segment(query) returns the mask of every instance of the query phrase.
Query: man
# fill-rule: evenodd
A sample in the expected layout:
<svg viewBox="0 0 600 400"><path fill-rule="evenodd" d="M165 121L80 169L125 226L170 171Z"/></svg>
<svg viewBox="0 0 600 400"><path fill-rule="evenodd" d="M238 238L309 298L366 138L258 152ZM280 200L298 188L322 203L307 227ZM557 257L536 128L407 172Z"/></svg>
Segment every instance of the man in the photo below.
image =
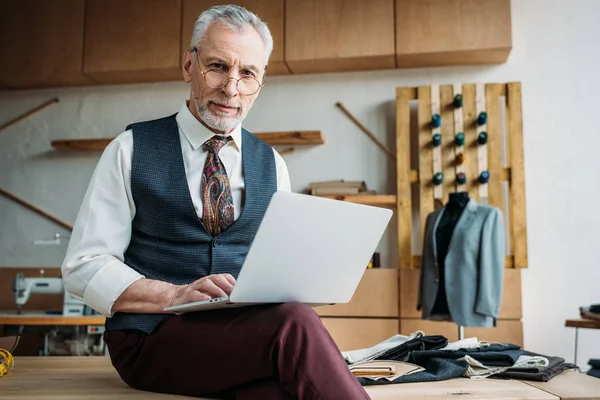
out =
<svg viewBox="0 0 600 400"><path fill-rule="evenodd" d="M243 399L369 399L368 395L349 371L338 349L314 311L305 305L294 303L189 313L181 315L164 313L165 307L229 294L272 195L276 190L290 191L288 171L282 158L269 146L240 127L264 83L267 63L273 44L268 28L253 14L238 6L216 6L202 13L195 24L190 50L186 52L183 65L183 78L190 86L190 98L174 116L132 125L108 146L98 164L78 215L62 270L67 289L107 317L105 338L113 365L126 383L141 390L199 396L226 396Z"/></svg>

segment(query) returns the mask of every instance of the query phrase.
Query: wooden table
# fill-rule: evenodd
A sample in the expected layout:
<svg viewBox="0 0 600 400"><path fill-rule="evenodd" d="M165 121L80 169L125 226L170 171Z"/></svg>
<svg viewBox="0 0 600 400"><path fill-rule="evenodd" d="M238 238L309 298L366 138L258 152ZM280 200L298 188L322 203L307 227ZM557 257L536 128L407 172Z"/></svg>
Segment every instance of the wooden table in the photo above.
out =
<svg viewBox="0 0 600 400"><path fill-rule="evenodd" d="M21 314L17 314L16 311L8 311L0 311L0 326L4 325L29 326L45 326L68 325L104 325L105 319L103 316L92 316L70 317L52 314L48 314L38 311L25 311Z"/></svg>
<svg viewBox="0 0 600 400"><path fill-rule="evenodd" d="M574 357L574 364L578 365L577 364L578 342L578 334L579 328L592 329L600 329L600 320L588 319L579 318L577 319L572 319L566 320L565 325L567 327L575 327L575 336Z"/></svg>
<svg viewBox="0 0 600 400"><path fill-rule="evenodd" d="M181 399L189 397L142 392L132 389L123 382L112 367L108 357L18 357L14 369L7 375L0 379L0 399L60 400L131 399ZM594 378L578 373L568 371L546 383L535 383L513 380L484 379L480 380L462 378L438 382L402 384L371 387L366 388L372 400L413 399L444 400L455 399L481 400L504 399L544 400L573 399L600 399L600 379Z"/></svg>

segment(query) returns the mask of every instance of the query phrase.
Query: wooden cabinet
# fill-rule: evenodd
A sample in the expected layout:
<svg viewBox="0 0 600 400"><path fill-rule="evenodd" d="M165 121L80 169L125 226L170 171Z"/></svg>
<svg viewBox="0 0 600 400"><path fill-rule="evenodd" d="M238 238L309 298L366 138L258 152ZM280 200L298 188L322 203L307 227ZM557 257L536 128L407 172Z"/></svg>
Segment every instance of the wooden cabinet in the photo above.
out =
<svg viewBox="0 0 600 400"><path fill-rule="evenodd" d="M266 23L273 37L274 45L269 62L267 72L267 76L272 75L282 75L291 73L284 62L284 0L231 0L226 3L241 6L255 13L260 19ZM194 25L197 19L202 12L211 7L216 5L225 4L221 1L217 0L183 0L183 19L182 42L182 52L190 49L191 37Z"/></svg>
<svg viewBox="0 0 600 400"><path fill-rule="evenodd" d="M390 69L395 67L394 50L394 0L286 0L286 47L285 60L293 74L365 70Z"/></svg>
<svg viewBox="0 0 600 400"><path fill-rule="evenodd" d="M82 70L84 15L85 5L84 0L57 0L53 1L37 0L3 0L0 4L0 81L0 87L15 88L52 87L80 85L93 83L84 76Z"/></svg>
<svg viewBox="0 0 600 400"><path fill-rule="evenodd" d="M181 63L182 58L180 41L181 33L181 0L86 0L84 72L100 83L124 83L154 81L182 80Z"/></svg>
<svg viewBox="0 0 600 400"><path fill-rule="evenodd" d="M445 66L454 65L502 63L506 61L512 48L510 0L396 0L396 50L398 67Z"/></svg>

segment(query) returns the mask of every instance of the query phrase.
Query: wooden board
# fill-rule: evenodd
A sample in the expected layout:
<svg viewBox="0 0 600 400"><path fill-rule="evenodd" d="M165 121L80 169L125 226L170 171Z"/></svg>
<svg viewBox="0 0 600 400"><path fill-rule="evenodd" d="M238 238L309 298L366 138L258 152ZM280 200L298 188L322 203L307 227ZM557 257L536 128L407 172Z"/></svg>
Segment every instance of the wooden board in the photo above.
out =
<svg viewBox="0 0 600 400"><path fill-rule="evenodd" d="M551 394L555 395L564 400L596 400L600 399L600 379L573 371L566 371L546 382L522 381L525 383Z"/></svg>
<svg viewBox="0 0 600 400"><path fill-rule="evenodd" d="M396 319L357 318L328 318L322 317L322 321L339 348L343 351L370 347L398 333L398 323Z"/></svg>
<svg viewBox="0 0 600 400"><path fill-rule="evenodd" d="M406 229L412 225L412 216L411 185L413 181L413 173L418 173L410 169L411 150L410 131L410 106L409 102L412 96L409 88L398 88L396 92L396 143L397 165L397 215L398 249L399 256L398 265L399 268L410 268L412 264L411 251L411 229Z"/></svg>
<svg viewBox="0 0 600 400"><path fill-rule="evenodd" d="M517 269L505 269L504 281L500 312L500 320L522 320L521 270ZM400 291L400 316L403 318L421 318L421 311L416 310L420 274L420 270L416 269L400 269L400 280L401 284Z"/></svg>
<svg viewBox="0 0 600 400"><path fill-rule="evenodd" d="M453 98L451 85L442 85L440 88L440 105L442 120L441 133L442 131L442 168L444 176L443 189L443 204L447 204L449 197L449 193L456 192L455 151L456 146L454 142L455 138L454 125L454 111L452 105Z"/></svg>
<svg viewBox="0 0 600 400"><path fill-rule="evenodd" d="M581 318L577 319L572 319L566 320L565 325L567 327L585 328L592 329L600 329L600 320L586 319Z"/></svg>
<svg viewBox="0 0 600 400"><path fill-rule="evenodd" d="M502 187L501 177L502 175L502 135L500 122L499 99L499 84L486 84L485 88L486 94L486 111L488 115L487 127L488 137L487 151L488 163L488 168L490 175L490 179L488 184L489 188L489 205L497 207L503 210Z"/></svg>
<svg viewBox="0 0 600 400"><path fill-rule="evenodd" d="M226 4L231 4L239 5L256 14L262 21L266 23L273 37L273 51L269 60L269 64L267 70L267 76L282 75L291 73L284 61L284 0L228 0ZM225 4L219 0L183 0L182 27L182 43L181 54L190 49L193 30L194 25L200 14L207 9L212 6Z"/></svg>
<svg viewBox="0 0 600 400"><path fill-rule="evenodd" d="M322 144L325 142L321 131L291 131L287 132L275 132L253 133L262 140L271 145L313 145ZM55 140L51 142L51 146L58 150L65 151L103 151L105 148L114 138L107 138L105 139L84 139L62 140Z"/></svg>
<svg viewBox="0 0 600 400"><path fill-rule="evenodd" d="M515 268L526 268L528 263L526 216L525 205L526 201L524 171L523 125L522 116L521 84L517 82L513 83L508 83L506 102L507 132L507 138L508 158L511 169L509 197L510 211L510 239L512 252L515 256Z"/></svg>
<svg viewBox="0 0 600 400"><path fill-rule="evenodd" d="M16 325L39 326L75 325L104 325L105 321L105 317L99 316L71 317L65 317L61 315L44 315L43 311L35 312L26 312L21 315L17 315L14 311L8 312L0 310L0 325Z"/></svg>
<svg viewBox="0 0 600 400"><path fill-rule="evenodd" d="M11 373L2 378L1 399L26 398L32 400L63 400L146 399L183 399L187 397L138 391L127 386L120 378L112 366L108 356L95 357L18 357L15 361L15 367ZM475 380L464 378L458 378L444 381L377 386L369 386L365 388L372 400L413 399L449 400L458 398L476 400L516 399L531 400L559 400L555 396L524 382L513 380L495 380L491 379ZM584 380L568 375L561 379L559 389L563 390ZM552 382L558 382L556 377Z"/></svg>
<svg viewBox="0 0 600 400"><path fill-rule="evenodd" d="M349 303L330 306L316 307L314 308L320 316L347 316L370 317L389 317L398 318L398 312L397 302L398 296L398 270L395 268L378 268L376 269L367 269L352 299Z"/></svg>
<svg viewBox="0 0 600 400"><path fill-rule="evenodd" d="M181 0L166 1L158 0L86 0L85 39L83 63L85 74L100 83L125 83L154 81L183 80L181 65L181 15L182 9Z"/></svg>
<svg viewBox="0 0 600 400"><path fill-rule="evenodd" d="M420 203L419 210L421 224L419 229L421 237L424 235L426 218L430 213L434 211L433 188L432 180L433 176L432 169L432 164L433 160L432 153L432 138L430 125L431 119L431 102L430 89L426 86L418 87L418 130L419 172Z"/></svg>
<svg viewBox="0 0 600 400"><path fill-rule="evenodd" d="M384 69L393 69L395 65L394 38L394 0L374 0L367 2L360 0L329 1L313 0L285 0L285 60L293 74Z"/></svg>
<svg viewBox="0 0 600 400"><path fill-rule="evenodd" d="M479 190L477 182L478 172L477 146L476 143L477 136L476 123L477 116L475 102L475 84L463 84L463 124L465 136L465 172L467 176L467 189L469 196L477 202L479 201Z"/></svg>

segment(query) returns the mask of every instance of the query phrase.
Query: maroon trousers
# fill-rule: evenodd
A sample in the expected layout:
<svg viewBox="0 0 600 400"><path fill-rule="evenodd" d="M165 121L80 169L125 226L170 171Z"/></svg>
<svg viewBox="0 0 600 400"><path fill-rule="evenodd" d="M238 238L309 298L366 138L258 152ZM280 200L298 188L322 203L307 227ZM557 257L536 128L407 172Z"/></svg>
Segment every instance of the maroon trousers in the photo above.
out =
<svg viewBox="0 0 600 400"><path fill-rule="evenodd" d="M104 336L113 365L123 380L131 387L146 391L196 396L213 396L231 399L323 399L365 400L370 397L350 372L339 350L317 315L310 307L297 303L282 304L187 313L171 317L160 325L150 335L134 330L106 332Z"/></svg>

